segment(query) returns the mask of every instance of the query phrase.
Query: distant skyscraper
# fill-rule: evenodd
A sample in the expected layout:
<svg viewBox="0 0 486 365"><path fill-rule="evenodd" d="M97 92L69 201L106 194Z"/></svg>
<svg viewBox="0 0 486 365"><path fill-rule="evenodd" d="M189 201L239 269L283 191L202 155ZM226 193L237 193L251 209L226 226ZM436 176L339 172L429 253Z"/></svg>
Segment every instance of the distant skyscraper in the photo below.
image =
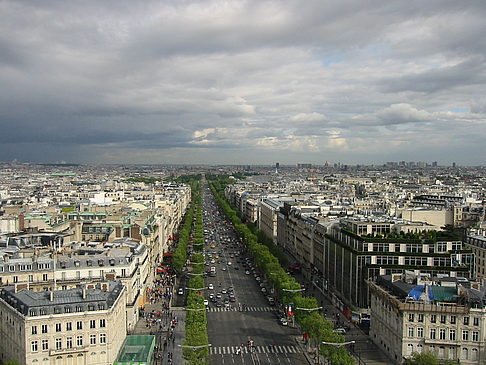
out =
<svg viewBox="0 0 486 365"><path fill-rule="evenodd" d="M279 162L276 162L275 166L276 170L275 168L275 173L278 173L279 166Z"/></svg>

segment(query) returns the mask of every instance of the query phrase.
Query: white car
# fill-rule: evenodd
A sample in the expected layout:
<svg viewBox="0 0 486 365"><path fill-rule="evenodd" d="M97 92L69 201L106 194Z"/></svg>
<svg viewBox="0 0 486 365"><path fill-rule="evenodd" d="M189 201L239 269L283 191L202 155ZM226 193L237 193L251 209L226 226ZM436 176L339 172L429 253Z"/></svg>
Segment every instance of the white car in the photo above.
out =
<svg viewBox="0 0 486 365"><path fill-rule="evenodd" d="M184 293L184 292L183 288L179 288L178 291L178 295L183 295Z"/></svg>
<svg viewBox="0 0 486 365"><path fill-rule="evenodd" d="M282 317L279 321L281 325L286 326L288 325L288 323L286 319Z"/></svg>
<svg viewBox="0 0 486 365"><path fill-rule="evenodd" d="M209 302L206 298L204 301L204 305L207 306L209 305Z"/></svg>
<svg viewBox="0 0 486 365"><path fill-rule="evenodd" d="M208 289L213 290L214 288L213 284L211 282L208 286Z"/></svg>
<svg viewBox="0 0 486 365"><path fill-rule="evenodd" d="M233 265L232 264L230 260L227 264L229 266Z"/></svg>

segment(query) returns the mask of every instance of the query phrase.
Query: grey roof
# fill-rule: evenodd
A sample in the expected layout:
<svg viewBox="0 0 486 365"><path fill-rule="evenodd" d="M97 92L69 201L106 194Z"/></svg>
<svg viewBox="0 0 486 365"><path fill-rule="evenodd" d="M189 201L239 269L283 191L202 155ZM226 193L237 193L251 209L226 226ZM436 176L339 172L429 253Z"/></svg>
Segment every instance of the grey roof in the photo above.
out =
<svg viewBox="0 0 486 365"><path fill-rule="evenodd" d="M81 312L87 311L104 310L109 308L113 305L120 295L124 285L119 281L108 281L103 283L99 283L92 289L79 288L64 290L34 292L30 290L24 290L16 291L14 286L6 286L0 293L0 298L22 314L26 316L34 316L55 314Z"/></svg>

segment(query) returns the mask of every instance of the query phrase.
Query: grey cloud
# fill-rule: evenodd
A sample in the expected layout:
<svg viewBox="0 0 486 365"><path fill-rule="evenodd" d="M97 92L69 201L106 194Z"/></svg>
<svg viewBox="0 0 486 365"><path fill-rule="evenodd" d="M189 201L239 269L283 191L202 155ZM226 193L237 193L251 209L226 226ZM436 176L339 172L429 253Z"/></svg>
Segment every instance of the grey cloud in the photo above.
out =
<svg viewBox="0 0 486 365"><path fill-rule="evenodd" d="M86 162L128 162L165 155L187 161L196 153L198 158L236 159L243 148L257 152L250 155L258 164L269 158L294 159L297 152L300 159L318 159L318 153L280 149L278 154L260 141L267 138L277 141L324 141L328 135L339 136L343 143L335 146L334 158L353 158L344 142L349 141L359 151L354 158L381 156L370 147L379 137L396 141L395 154L405 153L408 148L398 146L413 140L415 154L431 150L428 141L416 136L437 134L444 141L454 139L460 144L472 143L484 149L473 135L484 137L485 110L483 97L485 86L485 3L447 0L378 1L299 1L173 1L130 2L0 1L0 155L7 160L15 158L54 160L57 154L80 162L80 156L86 156ZM216 130L206 136L194 137L195 131ZM473 113L443 114L449 110L467 110Z"/></svg>

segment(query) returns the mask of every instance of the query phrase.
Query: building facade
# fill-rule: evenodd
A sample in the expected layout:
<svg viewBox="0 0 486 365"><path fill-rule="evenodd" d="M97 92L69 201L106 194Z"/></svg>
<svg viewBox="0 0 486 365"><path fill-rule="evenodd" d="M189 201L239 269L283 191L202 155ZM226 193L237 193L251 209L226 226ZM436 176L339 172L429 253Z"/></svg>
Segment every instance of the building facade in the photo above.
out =
<svg viewBox="0 0 486 365"><path fill-rule="evenodd" d="M0 293L0 354L2 362L13 358L23 365L111 365L115 360L126 336L125 288L120 281L109 281L77 289L36 292L28 290L26 284L4 287Z"/></svg>

